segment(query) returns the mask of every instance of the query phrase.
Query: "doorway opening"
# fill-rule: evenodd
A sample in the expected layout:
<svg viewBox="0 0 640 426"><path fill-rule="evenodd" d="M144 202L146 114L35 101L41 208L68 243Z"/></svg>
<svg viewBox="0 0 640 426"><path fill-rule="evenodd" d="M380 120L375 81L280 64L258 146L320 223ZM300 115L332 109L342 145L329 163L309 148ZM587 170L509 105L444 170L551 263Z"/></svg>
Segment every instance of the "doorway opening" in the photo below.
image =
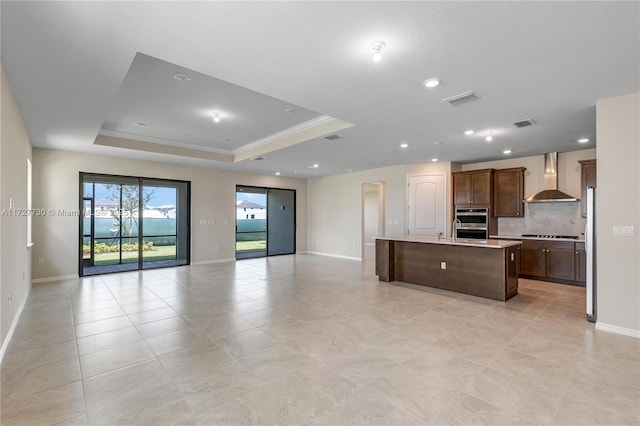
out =
<svg viewBox="0 0 640 426"><path fill-rule="evenodd" d="M362 221L363 225L362 230L362 256L363 260L372 260L375 256L375 244L376 238L385 236L385 203L384 182L372 182L362 184Z"/></svg>
<svg viewBox="0 0 640 426"><path fill-rule="evenodd" d="M296 249L295 241L296 235L296 194L295 190L259 187L243 186L237 185L236 190L236 259L243 259L284 254L294 254Z"/></svg>
<svg viewBox="0 0 640 426"><path fill-rule="evenodd" d="M80 276L163 267L187 265L190 261L190 182L146 178L80 173L81 198L80 233L80 259L79 272Z"/></svg>

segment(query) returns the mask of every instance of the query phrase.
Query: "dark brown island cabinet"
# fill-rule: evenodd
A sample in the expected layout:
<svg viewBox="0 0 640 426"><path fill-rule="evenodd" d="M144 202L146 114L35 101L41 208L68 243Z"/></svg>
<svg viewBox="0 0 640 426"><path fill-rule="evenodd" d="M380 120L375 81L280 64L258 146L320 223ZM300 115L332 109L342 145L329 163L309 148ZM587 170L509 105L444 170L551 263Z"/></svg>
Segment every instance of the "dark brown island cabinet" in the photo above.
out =
<svg viewBox="0 0 640 426"><path fill-rule="evenodd" d="M397 280L501 301L505 301L516 295L518 289L519 251L520 241L490 240L486 241L470 240L450 240L427 237L402 236L376 239L376 273L381 281L389 282Z"/></svg>
<svg viewBox="0 0 640 426"><path fill-rule="evenodd" d="M494 169L477 170L453 173L453 180L454 202L455 206L476 206L481 205L490 208L492 203L493 195L493 179Z"/></svg>
<svg viewBox="0 0 640 426"><path fill-rule="evenodd" d="M520 276L524 278L529 278L563 283L584 285L586 278L586 255L583 242L560 241L523 240L521 248L521 263Z"/></svg>
<svg viewBox="0 0 640 426"><path fill-rule="evenodd" d="M524 173L527 168L521 167L516 168L500 169L495 171L494 176L493 216L498 217L524 217Z"/></svg>
<svg viewBox="0 0 640 426"><path fill-rule="evenodd" d="M589 160L583 160L578 162L581 164L581 213L582 217L586 217L586 195L588 187L596 187L596 159L591 159Z"/></svg>

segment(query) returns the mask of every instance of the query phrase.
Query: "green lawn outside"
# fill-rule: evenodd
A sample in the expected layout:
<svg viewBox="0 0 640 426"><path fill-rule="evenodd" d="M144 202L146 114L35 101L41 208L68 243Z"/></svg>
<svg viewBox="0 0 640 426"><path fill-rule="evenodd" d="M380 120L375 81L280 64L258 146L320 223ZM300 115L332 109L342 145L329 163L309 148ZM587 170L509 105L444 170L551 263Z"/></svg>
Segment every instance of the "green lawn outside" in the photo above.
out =
<svg viewBox="0 0 640 426"><path fill-rule="evenodd" d="M176 245L170 246L154 246L152 250L147 250L143 251L143 261L150 261L176 259ZM119 263L119 253L115 252L116 253L108 253L96 254L94 258L94 265L99 266ZM138 251L133 251L131 252L122 252L122 262L124 263L137 262L138 258Z"/></svg>
<svg viewBox="0 0 640 426"><path fill-rule="evenodd" d="M242 253L258 251L266 251L266 240L260 240L256 241L236 241L236 253Z"/></svg>

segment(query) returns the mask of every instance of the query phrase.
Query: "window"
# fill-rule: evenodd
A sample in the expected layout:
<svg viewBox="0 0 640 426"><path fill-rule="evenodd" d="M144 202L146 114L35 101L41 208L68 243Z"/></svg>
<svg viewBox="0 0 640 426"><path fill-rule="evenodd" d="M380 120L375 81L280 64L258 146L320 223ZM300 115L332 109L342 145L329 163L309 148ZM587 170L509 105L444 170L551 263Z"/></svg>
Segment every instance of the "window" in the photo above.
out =
<svg viewBox="0 0 640 426"><path fill-rule="evenodd" d="M33 245L32 238L32 165L31 160L27 157L27 213L28 211L27 220L27 247L31 247Z"/></svg>

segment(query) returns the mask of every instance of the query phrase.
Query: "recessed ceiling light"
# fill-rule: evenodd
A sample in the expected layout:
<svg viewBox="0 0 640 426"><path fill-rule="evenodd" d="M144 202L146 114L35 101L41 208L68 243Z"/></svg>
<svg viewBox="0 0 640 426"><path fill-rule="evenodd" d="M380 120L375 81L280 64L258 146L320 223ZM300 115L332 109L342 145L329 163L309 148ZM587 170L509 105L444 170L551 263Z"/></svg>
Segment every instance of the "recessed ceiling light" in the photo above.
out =
<svg viewBox="0 0 640 426"><path fill-rule="evenodd" d="M506 150L504 150L503 153L504 154L506 155L511 154L512 151L508 149Z"/></svg>
<svg viewBox="0 0 640 426"><path fill-rule="evenodd" d="M219 139L219 142L226 143L230 143L230 139L222 138L224 139Z"/></svg>
<svg viewBox="0 0 640 426"><path fill-rule="evenodd" d="M442 143L439 141L435 141L434 140L433 145L439 145Z"/></svg>
<svg viewBox="0 0 640 426"><path fill-rule="evenodd" d="M467 130L463 133L466 135L471 135L475 133L475 131L470 129L471 130Z"/></svg>
<svg viewBox="0 0 640 426"><path fill-rule="evenodd" d="M400 147L404 149L408 147L409 145L407 143L403 143L399 145L401 146Z"/></svg>
<svg viewBox="0 0 640 426"><path fill-rule="evenodd" d="M294 114L298 111L294 108L292 108L288 107L290 108L285 108L284 111L285 113L290 114Z"/></svg>
<svg viewBox="0 0 640 426"><path fill-rule="evenodd" d="M438 162L438 158L432 158L431 161L434 162Z"/></svg>
<svg viewBox="0 0 640 426"><path fill-rule="evenodd" d="M319 164L315 164L311 165L308 165L307 168L314 169L314 168L318 168L319 166Z"/></svg>
<svg viewBox="0 0 640 426"><path fill-rule="evenodd" d="M432 78L425 80L423 83L424 86L428 88L433 88L438 86L439 84L440 86L441 80L438 78Z"/></svg>
<svg viewBox="0 0 640 426"><path fill-rule="evenodd" d="M382 57L381 52L381 51L386 45L384 42L380 41L374 41L371 45L373 52L372 58L375 63L380 62Z"/></svg>
<svg viewBox="0 0 640 426"><path fill-rule="evenodd" d="M277 176L280 176L282 174L279 172L275 172L276 177Z"/></svg>
<svg viewBox="0 0 640 426"><path fill-rule="evenodd" d="M147 124L142 122L139 122L135 123L135 126L140 127L146 127L147 125Z"/></svg>
<svg viewBox="0 0 640 426"><path fill-rule="evenodd" d="M258 161L265 160L266 158L261 156L258 156L250 158L251 160Z"/></svg>
<svg viewBox="0 0 640 426"><path fill-rule="evenodd" d="M187 75L183 73L176 73L172 75L174 79L175 79L182 82L187 82L191 80L191 78Z"/></svg>
<svg viewBox="0 0 640 426"><path fill-rule="evenodd" d="M213 120L215 123L219 123L220 121L220 114L218 112L214 112L213 115Z"/></svg>
<svg viewBox="0 0 640 426"><path fill-rule="evenodd" d="M353 172L353 169L349 169L347 170L349 173Z"/></svg>
<svg viewBox="0 0 640 426"><path fill-rule="evenodd" d="M587 138L581 138L580 140L579 138L577 142L581 143L585 143L589 142L589 139Z"/></svg>

